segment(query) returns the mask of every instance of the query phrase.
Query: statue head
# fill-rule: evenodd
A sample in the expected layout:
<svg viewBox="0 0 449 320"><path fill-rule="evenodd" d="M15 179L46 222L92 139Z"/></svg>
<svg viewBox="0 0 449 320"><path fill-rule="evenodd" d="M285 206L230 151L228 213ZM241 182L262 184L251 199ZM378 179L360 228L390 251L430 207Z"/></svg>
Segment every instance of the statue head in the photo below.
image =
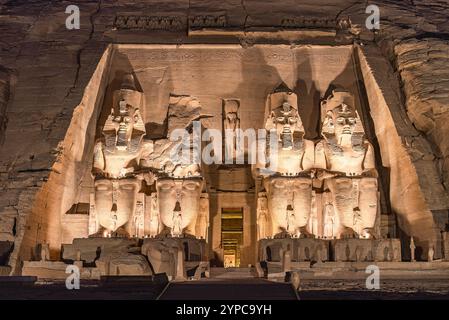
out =
<svg viewBox="0 0 449 320"><path fill-rule="evenodd" d="M114 103L109 116L106 121L102 132L104 137L104 142L99 143L103 146L103 154L99 157L104 160L100 163L95 162L95 166L98 165L104 176L115 178L123 178L137 166L140 158L141 146L142 139L146 132L144 123L139 110L142 94L134 89L130 83L130 79L126 78L123 84L124 88L114 92Z"/></svg>
<svg viewBox="0 0 449 320"><path fill-rule="evenodd" d="M101 226L110 232L114 232L119 228L125 225L133 215L136 205L136 196L140 188L141 184L139 180L135 178L131 178L129 179L99 179L95 181L95 205L98 219Z"/></svg>
<svg viewBox="0 0 449 320"><path fill-rule="evenodd" d="M165 226L171 229L179 226L175 224L180 223L180 229L183 230L193 222L196 220L200 207L200 199L203 186L203 180L201 177L181 178L165 177L167 178L159 178L156 182L157 196L159 207L159 211L162 222Z"/></svg>
<svg viewBox="0 0 449 320"><path fill-rule="evenodd" d="M265 128L267 130L276 130L282 149L287 150L293 150L297 144L301 143L304 133L304 128L298 112L297 95L290 90L285 84L282 84L269 95L267 99L267 107L268 111Z"/></svg>
<svg viewBox="0 0 449 320"><path fill-rule="evenodd" d="M331 96L329 96L326 100L322 102L322 133L325 138L330 139L334 138L337 144L345 144L347 143L358 144L362 143L356 143L357 138L363 139L364 131L361 121L355 108L354 97L350 92L343 90L334 90Z"/></svg>
<svg viewBox="0 0 449 320"><path fill-rule="evenodd" d="M123 79L121 88L113 92L113 105L111 110L111 114L106 121L103 133L112 131L116 132L118 136L117 143L117 148L127 148L126 144L135 136L142 137L145 133L145 127L141 116L139 110L143 100L143 93L137 91L134 78L132 74L126 74Z"/></svg>

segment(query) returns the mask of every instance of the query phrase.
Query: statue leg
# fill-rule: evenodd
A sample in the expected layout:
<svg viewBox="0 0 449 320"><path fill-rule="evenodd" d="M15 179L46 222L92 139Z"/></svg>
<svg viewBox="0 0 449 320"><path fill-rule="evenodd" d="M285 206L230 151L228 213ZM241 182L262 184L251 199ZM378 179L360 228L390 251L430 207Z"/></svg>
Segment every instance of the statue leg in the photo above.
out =
<svg viewBox="0 0 449 320"><path fill-rule="evenodd" d="M132 217L129 222L124 225L124 229L129 236L132 237L136 236L135 223L134 219Z"/></svg>
<svg viewBox="0 0 449 320"><path fill-rule="evenodd" d="M354 221L354 206L352 179L350 178L337 178L335 179L329 179L327 183L332 194L332 200L334 207L334 209L338 216L339 223L343 230L340 231L340 237L343 236L344 237L349 234L354 233L353 229Z"/></svg>
<svg viewBox="0 0 449 320"><path fill-rule="evenodd" d="M295 223L297 228L303 229L308 224L311 212L312 194L312 180L308 178L298 178L293 184L293 202L295 217ZM301 232L305 232L302 229Z"/></svg>
<svg viewBox="0 0 449 320"><path fill-rule="evenodd" d="M359 204L361 218L361 222L362 236L367 237L371 237L374 229L378 211L378 183L376 178L363 178L360 183Z"/></svg>
<svg viewBox="0 0 449 320"><path fill-rule="evenodd" d="M284 223L285 218L285 214L279 213L280 211L278 208L284 205L285 202L285 208L287 205L287 201L283 201L283 199L279 199L279 201L277 204L272 202L276 202L276 200L268 200L268 205L271 217L272 224L271 222L272 229L271 236L273 237L277 234L281 233L282 231L286 229L286 223Z"/></svg>
<svg viewBox="0 0 449 320"><path fill-rule="evenodd" d="M196 226L197 222L196 219L193 219L191 223L187 226L183 232L185 234L191 235L199 238L200 235L197 235L196 232Z"/></svg>
<svg viewBox="0 0 449 320"><path fill-rule="evenodd" d="M291 196L291 191L288 185L287 179L281 178L272 179L266 180L265 185L265 189L268 191L267 194L269 217L271 220L272 231L271 233L273 237L278 234L287 229L287 208L289 200Z"/></svg>

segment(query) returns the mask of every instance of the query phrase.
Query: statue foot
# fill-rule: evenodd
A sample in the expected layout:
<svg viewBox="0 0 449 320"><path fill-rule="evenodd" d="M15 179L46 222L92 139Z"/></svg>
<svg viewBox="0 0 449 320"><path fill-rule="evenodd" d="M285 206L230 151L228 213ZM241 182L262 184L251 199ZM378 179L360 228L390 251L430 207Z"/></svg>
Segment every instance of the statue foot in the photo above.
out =
<svg viewBox="0 0 449 320"><path fill-rule="evenodd" d="M342 239L350 239L357 238L357 235L353 229L349 228L345 228L344 231L341 232L340 237Z"/></svg>
<svg viewBox="0 0 449 320"><path fill-rule="evenodd" d="M286 231L281 231L283 232L277 233L274 237L274 239L279 239L290 238L292 237L290 233Z"/></svg>
<svg viewBox="0 0 449 320"><path fill-rule="evenodd" d="M364 239L375 239L374 232L373 228L365 228L367 229L363 229L363 231L361 233L360 237Z"/></svg>
<svg viewBox="0 0 449 320"><path fill-rule="evenodd" d="M315 235L307 231L305 227L304 227L300 229L300 236L298 237L302 238L306 238L310 239L311 238L315 238Z"/></svg>

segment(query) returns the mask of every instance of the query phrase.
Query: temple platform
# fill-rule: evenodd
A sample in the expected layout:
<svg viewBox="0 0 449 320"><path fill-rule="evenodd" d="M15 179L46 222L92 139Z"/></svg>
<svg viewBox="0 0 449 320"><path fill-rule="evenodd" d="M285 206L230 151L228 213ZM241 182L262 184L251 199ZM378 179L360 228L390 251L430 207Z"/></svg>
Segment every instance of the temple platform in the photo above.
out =
<svg viewBox="0 0 449 320"><path fill-rule="evenodd" d="M169 280L183 281L189 279L198 279L209 276L209 263L205 257L205 240L185 237L174 238L168 237L139 239L135 238L101 238L93 237L74 239L73 244L63 244L61 252L61 258L57 261L51 261L44 257L45 251L41 252L40 260L34 261L24 261L21 275L26 276L35 276L40 280L65 280L70 272L66 273L68 267L75 264L79 269L81 280L97 280L105 276L150 276L158 274L165 274ZM5 269L5 273L10 271Z"/></svg>
<svg viewBox="0 0 449 320"><path fill-rule="evenodd" d="M347 280L366 279L371 272L367 273L366 271L369 266L375 266L379 268L379 273L381 279L441 279L449 279L449 261L434 261L432 262L330 262L318 263L291 262L290 271L299 273L301 279L316 280L337 280L335 279ZM267 262L268 271L267 278L276 281L283 281L285 277L285 272L282 272L282 262Z"/></svg>

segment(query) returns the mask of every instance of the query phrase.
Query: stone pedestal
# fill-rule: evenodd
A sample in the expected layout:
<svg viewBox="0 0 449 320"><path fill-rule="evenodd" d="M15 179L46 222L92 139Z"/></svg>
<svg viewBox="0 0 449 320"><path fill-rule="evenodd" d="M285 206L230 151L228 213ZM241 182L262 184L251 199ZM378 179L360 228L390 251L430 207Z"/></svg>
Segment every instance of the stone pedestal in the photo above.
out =
<svg viewBox="0 0 449 320"><path fill-rule="evenodd" d="M281 261L285 250L290 249L290 253L291 261L297 262L312 261L328 261L329 257L328 246L328 241L319 239L305 238L285 238L281 239L263 239L259 241L259 261Z"/></svg>
<svg viewBox="0 0 449 320"><path fill-rule="evenodd" d="M117 238L85 238L83 239L74 239L72 244L62 246L62 259L66 262L78 264L81 262L86 266L96 267L99 271L101 275L151 275L152 271L145 257L140 254L139 239Z"/></svg>
<svg viewBox="0 0 449 320"><path fill-rule="evenodd" d="M331 241L331 250L333 251L334 261L340 262L345 261L356 261L360 262L367 261L384 261L397 262L401 261L401 245L399 239L381 239L377 240L371 239L339 239Z"/></svg>
<svg viewBox="0 0 449 320"><path fill-rule="evenodd" d="M196 269L204 265L207 260L205 256L206 248L206 241L203 239L188 238L180 237L168 237L164 238L150 238L144 239L141 249L141 253L147 257L155 273L166 273L170 280L184 280L195 275Z"/></svg>
<svg viewBox="0 0 449 320"><path fill-rule="evenodd" d="M129 248L136 247L138 246L138 239L118 238L102 238L79 238L73 240L72 244L62 244L62 259L68 262L75 261L79 259L85 263L89 264L93 263L101 257L107 255L114 253L127 253ZM78 257L78 253L81 255Z"/></svg>
<svg viewBox="0 0 449 320"><path fill-rule="evenodd" d="M66 271L69 264L59 261L24 261L21 274L23 276L34 276L41 280L45 279L52 280L65 280L70 275ZM93 280L99 280L101 276L101 271L97 268L86 268L78 266L80 271L80 279Z"/></svg>
<svg viewBox="0 0 449 320"><path fill-rule="evenodd" d="M443 232L442 235L443 253L443 259L447 261L449 261L449 232Z"/></svg>

